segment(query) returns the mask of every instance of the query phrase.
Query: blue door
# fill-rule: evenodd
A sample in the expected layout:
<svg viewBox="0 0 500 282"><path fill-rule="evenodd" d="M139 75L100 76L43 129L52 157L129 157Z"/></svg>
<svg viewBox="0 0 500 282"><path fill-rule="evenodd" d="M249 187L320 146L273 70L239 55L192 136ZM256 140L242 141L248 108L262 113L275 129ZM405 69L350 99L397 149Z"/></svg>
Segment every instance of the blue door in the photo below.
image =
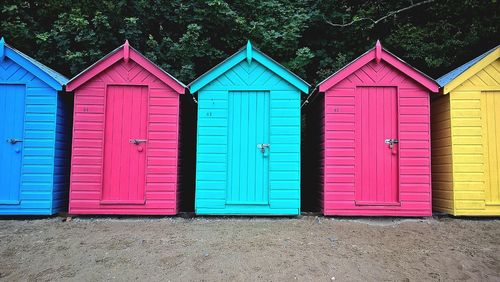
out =
<svg viewBox="0 0 500 282"><path fill-rule="evenodd" d="M24 113L25 85L12 85L0 84L0 112L3 113L0 122L0 204L19 204L20 185L23 136L24 120Z"/></svg>
<svg viewBox="0 0 500 282"><path fill-rule="evenodd" d="M226 196L226 205L269 205L269 161L270 147L269 142L270 116L270 93L266 91L235 91L229 93L228 106L229 110L228 121L228 184Z"/></svg>

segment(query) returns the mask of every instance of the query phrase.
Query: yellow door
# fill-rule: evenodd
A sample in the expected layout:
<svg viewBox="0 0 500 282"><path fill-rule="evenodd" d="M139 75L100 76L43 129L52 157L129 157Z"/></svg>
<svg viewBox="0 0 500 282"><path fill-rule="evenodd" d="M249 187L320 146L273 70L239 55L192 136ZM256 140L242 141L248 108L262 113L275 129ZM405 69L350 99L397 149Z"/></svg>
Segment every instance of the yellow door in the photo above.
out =
<svg viewBox="0 0 500 282"><path fill-rule="evenodd" d="M486 91L482 93L483 104L485 107L483 115L484 121L483 125L484 133L485 167L485 189L486 205L500 205L500 182L499 184L500 166L499 160L500 152L500 91Z"/></svg>

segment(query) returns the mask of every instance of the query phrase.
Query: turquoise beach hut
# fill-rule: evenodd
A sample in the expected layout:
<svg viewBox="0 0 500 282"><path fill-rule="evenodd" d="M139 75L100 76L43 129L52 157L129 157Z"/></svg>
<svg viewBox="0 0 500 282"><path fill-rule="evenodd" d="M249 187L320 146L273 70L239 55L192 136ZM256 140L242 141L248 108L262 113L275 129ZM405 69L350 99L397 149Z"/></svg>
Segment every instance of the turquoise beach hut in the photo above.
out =
<svg viewBox="0 0 500 282"><path fill-rule="evenodd" d="M66 93L61 92L68 79L23 53L7 45L2 37L0 41L0 112L3 116L0 120L0 215L49 215L66 210L68 194L72 111L72 97Z"/></svg>
<svg viewBox="0 0 500 282"><path fill-rule="evenodd" d="M308 94L309 84L263 53L255 48L248 42L246 46L224 61L191 83L189 87L191 94L197 95L198 105L195 205L195 213L207 215L298 215L300 211L300 194L301 94Z"/></svg>

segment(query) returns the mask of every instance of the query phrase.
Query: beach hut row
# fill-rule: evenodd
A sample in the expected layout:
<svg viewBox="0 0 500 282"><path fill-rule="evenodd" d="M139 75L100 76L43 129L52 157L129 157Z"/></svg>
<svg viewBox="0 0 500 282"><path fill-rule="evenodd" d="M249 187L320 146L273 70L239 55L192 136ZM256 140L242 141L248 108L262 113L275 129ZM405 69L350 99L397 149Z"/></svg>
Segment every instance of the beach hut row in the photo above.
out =
<svg viewBox="0 0 500 282"><path fill-rule="evenodd" d="M181 210L181 197L193 198L195 213L202 215L299 215L304 202L311 209L327 215L354 216L430 216L433 210L454 215L500 216L500 50L498 46L434 81L376 43L374 47L311 89L309 84L249 43L187 86L149 60L126 42L70 80L0 40L0 108L4 116L0 121L0 215L49 215L68 210L72 214L175 215ZM194 196L185 188L193 182Z"/></svg>

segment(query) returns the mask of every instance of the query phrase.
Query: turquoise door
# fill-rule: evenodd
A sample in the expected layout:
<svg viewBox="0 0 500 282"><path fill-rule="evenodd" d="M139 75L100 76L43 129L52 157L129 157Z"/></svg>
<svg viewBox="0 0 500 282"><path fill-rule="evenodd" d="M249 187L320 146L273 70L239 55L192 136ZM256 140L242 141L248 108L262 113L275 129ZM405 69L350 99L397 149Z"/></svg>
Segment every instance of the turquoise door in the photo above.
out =
<svg viewBox="0 0 500 282"><path fill-rule="evenodd" d="M269 205L269 167L270 147L269 143L270 127L270 93L266 91L233 91L229 93L228 105L229 109L228 134L228 184L226 196L226 205L240 205L246 209L248 205Z"/></svg>
<svg viewBox="0 0 500 282"><path fill-rule="evenodd" d="M0 204L19 204L21 168L24 120L24 111L25 85L10 85L0 84L0 112L3 113L0 122Z"/></svg>

